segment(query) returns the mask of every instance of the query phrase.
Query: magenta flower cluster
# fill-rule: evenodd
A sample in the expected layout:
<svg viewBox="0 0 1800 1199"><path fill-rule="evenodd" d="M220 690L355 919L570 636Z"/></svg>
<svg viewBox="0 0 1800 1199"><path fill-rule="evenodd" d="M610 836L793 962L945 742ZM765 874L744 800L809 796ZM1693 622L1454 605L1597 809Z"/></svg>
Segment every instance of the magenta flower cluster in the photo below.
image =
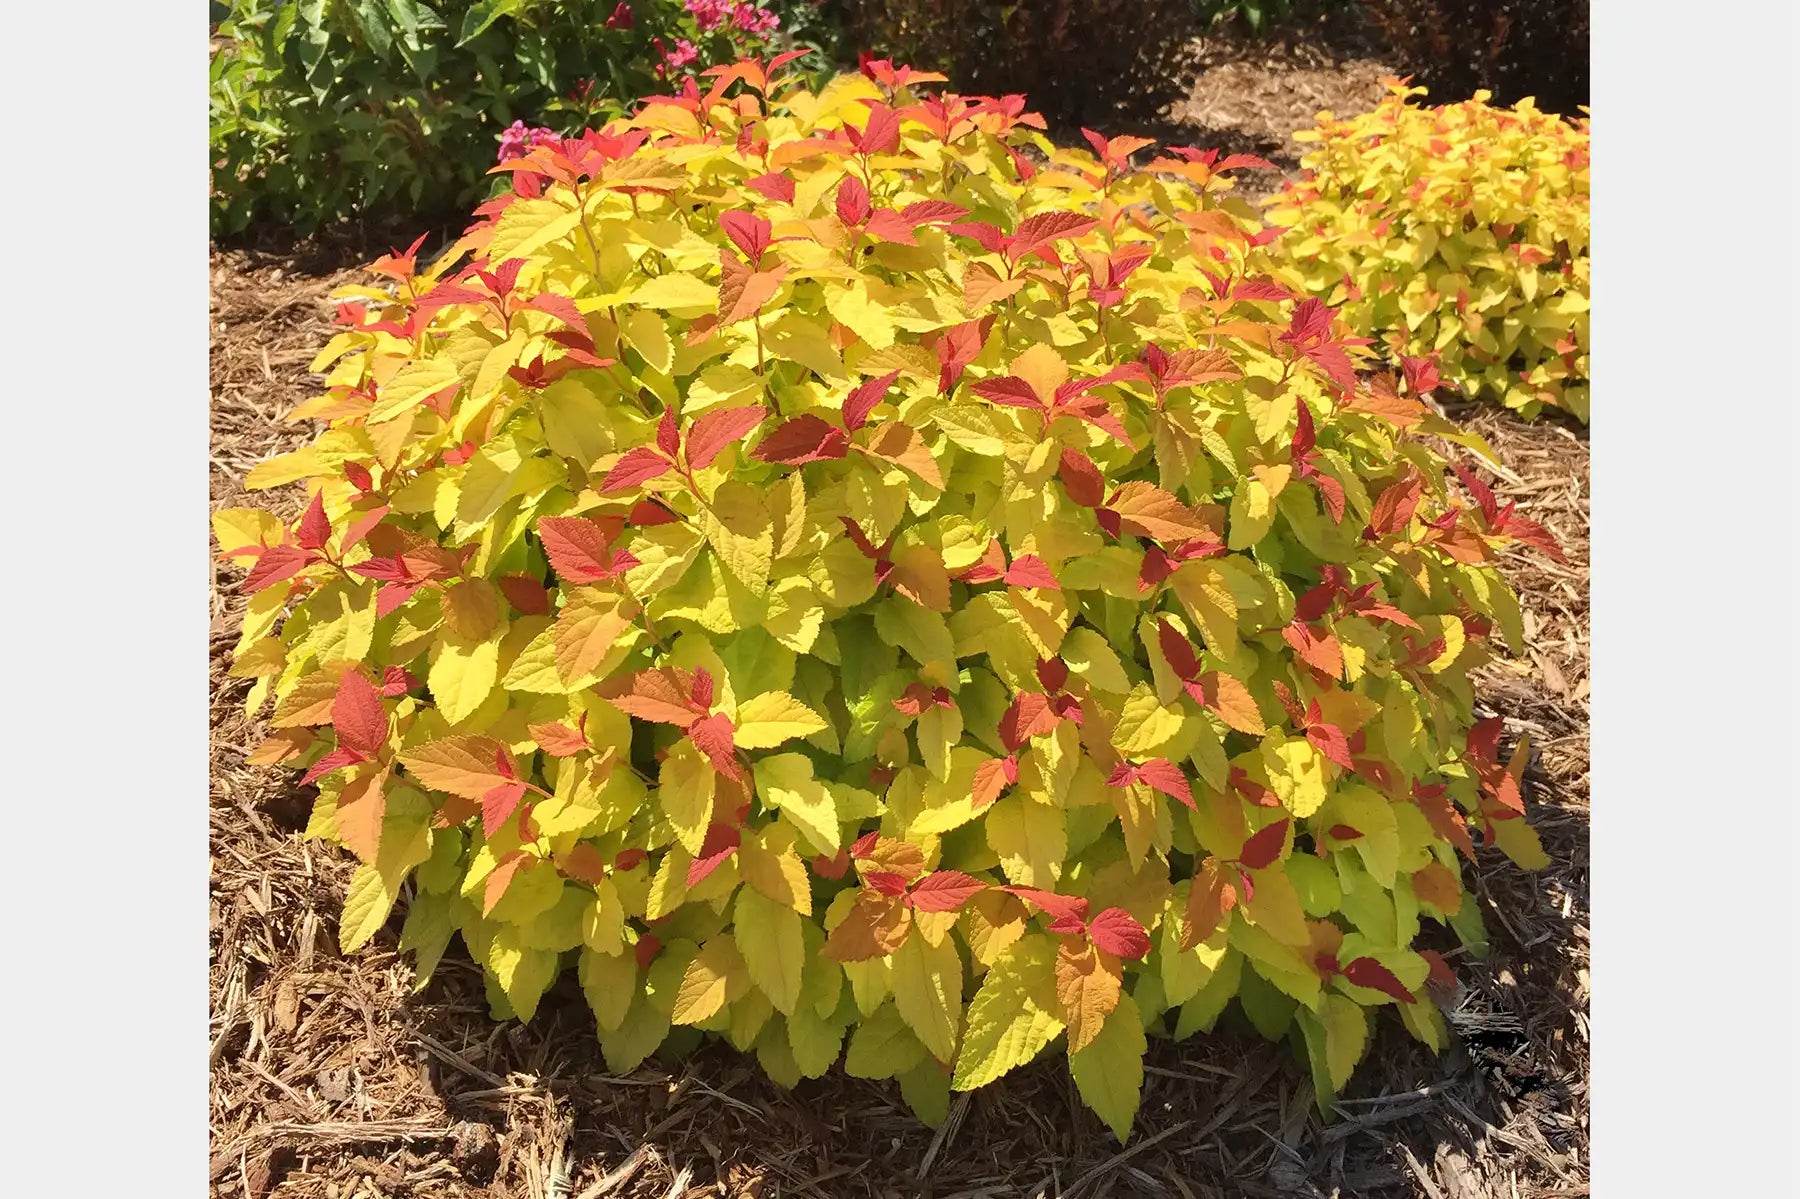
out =
<svg viewBox="0 0 1800 1199"><path fill-rule="evenodd" d="M771 11L744 0L686 0L686 11L694 17L698 29L704 33L723 27L732 28L751 35L764 35L779 27L779 16Z"/></svg>
<svg viewBox="0 0 1800 1199"><path fill-rule="evenodd" d="M522 120L515 120L500 136L497 161L504 163L524 157L534 144L558 138L556 131L546 127L527 127Z"/></svg>

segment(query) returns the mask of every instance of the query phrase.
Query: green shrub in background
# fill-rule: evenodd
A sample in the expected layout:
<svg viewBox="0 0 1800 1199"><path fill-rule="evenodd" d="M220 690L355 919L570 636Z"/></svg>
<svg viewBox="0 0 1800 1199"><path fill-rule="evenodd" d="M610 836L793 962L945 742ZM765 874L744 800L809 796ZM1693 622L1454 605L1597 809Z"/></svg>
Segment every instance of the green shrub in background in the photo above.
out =
<svg viewBox="0 0 1800 1199"><path fill-rule="evenodd" d="M568 132L599 123L642 95L670 90L670 79L763 47L782 25L779 14L757 4L702 0L368 0L214 0L214 51L210 69L212 230L219 237L271 221L306 233L345 218L378 218L404 212L408 223L465 213L488 194L501 133L515 120Z"/></svg>

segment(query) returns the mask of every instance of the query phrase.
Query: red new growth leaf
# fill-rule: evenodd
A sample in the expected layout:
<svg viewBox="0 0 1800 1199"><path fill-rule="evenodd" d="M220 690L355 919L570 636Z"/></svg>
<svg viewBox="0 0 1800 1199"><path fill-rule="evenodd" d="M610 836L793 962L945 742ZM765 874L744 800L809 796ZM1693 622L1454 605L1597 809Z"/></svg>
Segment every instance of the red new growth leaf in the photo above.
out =
<svg viewBox="0 0 1800 1199"><path fill-rule="evenodd" d="M1384 488L1376 498L1368 525L1369 534L1377 537L1402 532L1410 522L1423 496L1423 480L1418 474L1409 472L1407 477Z"/></svg>
<svg viewBox="0 0 1800 1199"><path fill-rule="evenodd" d="M617 518L613 517L614 527L609 530L594 521L579 517L543 517L538 524L538 533L553 568L563 581L571 583L591 583L610 580L626 568L619 559L631 557L609 547L619 528Z"/></svg>
<svg viewBox="0 0 1800 1199"><path fill-rule="evenodd" d="M586 712L579 719L579 727L572 729L561 721L529 725L527 731L537 745L547 754L553 757L568 757L590 748L585 732Z"/></svg>
<svg viewBox="0 0 1800 1199"><path fill-rule="evenodd" d="M1000 889L1013 895L1049 915L1057 922L1067 922L1075 925L1077 934L1082 930L1089 902L1080 896L1066 896L1036 888L1025 886L1004 886Z"/></svg>
<svg viewBox="0 0 1800 1199"><path fill-rule="evenodd" d="M973 779L972 798L975 810L979 812L996 800L1006 787L1018 781L1017 755L1010 755L1004 758L990 759L978 765Z"/></svg>
<svg viewBox="0 0 1800 1199"><path fill-rule="evenodd" d="M679 451L681 438L676 413L673 406L667 406L664 410L658 424L656 435L656 445L664 454L672 460Z"/></svg>
<svg viewBox="0 0 1800 1199"><path fill-rule="evenodd" d="M527 784L515 779L495 785L482 796L482 822L484 835L491 838L516 811L527 790Z"/></svg>
<svg viewBox="0 0 1800 1199"><path fill-rule="evenodd" d="M1077 504L1089 508L1097 508L1104 502L1106 490L1104 478L1098 468L1087 455L1078 450L1066 448L1061 451L1058 475L1070 499Z"/></svg>
<svg viewBox="0 0 1800 1199"><path fill-rule="evenodd" d="M1158 792L1176 799L1191 808L1196 808L1189 781L1178 766L1163 757L1146 761L1136 768L1137 781L1144 782Z"/></svg>
<svg viewBox="0 0 1800 1199"><path fill-rule="evenodd" d="M329 752L310 768L302 778L301 785L307 785L328 774L345 766L353 765L365 760L353 750L346 747L339 747Z"/></svg>
<svg viewBox="0 0 1800 1199"><path fill-rule="evenodd" d="M840 184L835 196L835 211L840 221L847 226L860 227L869 217L872 211L870 197L867 187L855 175L847 175Z"/></svg>
<svg viewBox="0 0 1800 1199"><path fill-rule="evenodd" d="M550 593L541 582L526 574L503 575L494 581L509 604L522 615L547 615L550 611Z"/></svg>
<svg viewBox="0 0 1800 1199"><path fill-rule="evenodd" d="M847 131L853 146L863 155L890 153L898 149L901 126L900 115L896 110L884 104L871 104L869 116L862 131L848 126Z"/></svg>
<svg viewBox="0 0 1800 1199"><path fill-rule="evenodd" d="M855 388L845 400L843 406L843 417L845 428L851 432L861 429L872 411L882 400L901 372L897 370L867 381Z"/></svg>
<svg viewBox="0 0 1800 1199"><path fill-rule="evenodd" d="M1284 817L1265 827L1247 839L1236 860L1243 866L1252 870L1266 869L1278 859L1285 844L1290 821Z"/></svg>
<svg viewBox="0 0 1800 1199"><path fill-rule="evenodd" d="M1199 672L1200 664L1191 643L1166 620L1158 621L1158 633L1159 647L1173 670L1184 681L1194 678Z"/></svg>
<svg viewBox="0 0 1800 1199"><path fill-rule="evenodd" d="M991 318L966 322L943 331L936 341L935 351L940 365L939 386L941 394L948 394L960 379L964 370L980 352Z"/></svg>
<svg viewBox="0 0 1800 1199"><path fill-rule="evenodd" d="M350 669L343 672L332 706L332 722L338 738L339 746L351 750L363 761L376 757L388 740L389 723L378 689L360 670Z"/></svg>
<svg viewBox="0 0 1800 1199"><path fill-rule="evenodd" d="M1280 336L1280 341L1294 346L1299 353L1319 367L1333 383L1348 392L1354 392L1356 388L1355 371L1343 347L1354 344L1367 344L1365 339L1331 339L1333 311L1317 298L1309 298L1297 304L1291 315L1289 329Z"/></svg>
<svg viewBox="0 0 1800 1199"><path fill-rule="evenodd" d="M697 470L708 468L725 446L742 438L759 425L767 414L767 410L757 404L710 411L697 418L687 433L687 458L691 467Z"/></svg>
<svg viewBox="0 0 1800 1199"><path fill-rule="evenodd" d="M393 698L406 694L419 686L419 680L401 666L388 666L384 672L381 693L385 697Z"/></svg>
<svg viewBox="0 0 1800 1199"><path fill-rule="evenodd" d="M1053 731L1060 718L1052 707L1048 696L1038 692L1021 692L1001 717L998 728L1002 743L1009 751L1016 751L1033 737L1046 735Z"/></svg>
<svg viewBox="0 0 1800 1199"><path fill-rule="evenodd" d="M976 895L987 889L988 884L967 874L953 870L939 870L922 878L911 888L908 901L918 910L936 912L958 910Z"/></svg>
<svg viewBox="0 0 1800 1199"><path fill-rule="evenodd" d="M795 197L795 182L790 176L777 172L771 172L747 180L745 185L769 199L785 203L792 203Z"/></svg>
<svg viewBox="0 0 1800 1199"><path fill-rule="evenodd" d="M245 594L253 594L267 587L290 578L311 563L315 559L298 545L281 544L264 549L245 577L242 589Z"/></svg>
<svg viewBox="0 0 1800 1199"><path fill-rule="evenodd" d="M346 479L361 492L366 494L372 490L374 485L372 476L368 468L359 463L346 461L344 465L344 471Z"/></svg>
<svg viewBox="0 0 1800 1199"><path fill-rule="evenodd" d="M744 773L743 767L736 760L733 738L734 732L731 720L722 713L714 713L697 720L687 728L687 734L719 773L734 780L742 779Z"/></svg>
<svg viewBox="0 0 1800 1199"><path fill-rule="evenodd" d="M600 488L601 494L616 494L636 487L673 469L673 462L655 449L646 446L630 449L614 464L602 481Z"/></svg>
<svg viewBox="0 0 1800 1199"><path fill-rule="evenodd" d="M767 251L772 239L772 224L766 219L758 216L751 211L727 211L719 217L722 229L743 254L753 268L760 266L763 254Z"/></svg>
<svg viewBox="0 0 1800 1199"><path fill-rule="evenodd" d="M686 877L686 885L690 888L695 887L737 851L740 845L740 832L736 827L715 823L709 826L701 848L689 866Z"/></svg>
<svg viewBox="0 0 1800 1199"><path fill-rule="evenodd" d="M787 420L761 442L751 456L761 461L793 466L819 461L838 460L846 456L850 443L847 433L817 416L809 413Z"/></svg>
<svg viewBox="0 0 1800 1199"><path fill-rule="evenodd" d="M1035 555L1026 554L1015 558L1005 574L1004 580L1008 586L1026 588L1042 588L1052 590L1061 590L1046 563Z"/></svg>
<svg viewBox="0 0 1800 1199"><path fill-rule="evenodd" d="M298 545L307 550L322 550L331 534L331 526L323 508L323 493L317 491L301 519L297 534Z"/></svg>
<svg viewBox="0 0 1800 1199"><path fill-rule="evenodd" d="M1095 946L1122 959L1137 960L1146 956L1151 948L1150 936L1140 923L1123 908L1113 907L1102 910L1087 923L1087 933Z"/></svg>
<svg viewBox="0 0 1800 1199"><path fill-rule="evenodd" d="M1413 1003L1417 999L1388 968L1372 957L1360 957L1350 962L1342 969L1343 977L1352 984L1377 990L1403 1003Z"/></svg>
<svg viewBox="0 0 1800 1199"><path fill-rule="evenodd" d="M1095 218L1068 211L1052 211L1034 214L1021 221L1014 234L1007 241L1005 249L1007 259L1015 263L1027 255L1054 240L1069 237L1079 237L1095 227L1099 223Z"/></svg>
<svg viewBox="0 0 1800 1199"><path fill-rule="evenodd" d="M889 871L873 870L863 875L865 883L874 890L884 896L895 897L906 893L907 881L903 875Z"/></svg>

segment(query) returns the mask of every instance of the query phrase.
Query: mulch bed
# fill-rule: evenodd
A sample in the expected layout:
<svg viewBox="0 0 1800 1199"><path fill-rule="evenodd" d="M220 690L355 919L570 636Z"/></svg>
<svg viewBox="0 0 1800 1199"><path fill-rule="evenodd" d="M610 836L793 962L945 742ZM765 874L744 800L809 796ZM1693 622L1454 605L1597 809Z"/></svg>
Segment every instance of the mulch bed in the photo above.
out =
<svg viewBox="0 0 1800 1199"><path fill-rule="evenodd" d="M565 976L529 1026L489 1019L479 969L454 950L421 994L397 949L398 914L364 951L340 958L335 921L353 865L348 853L300 837L311 803L288 774L245 765L262 731L241 712L247 685L225 674L242 606L234 570L215 566L212 579L211 980L211 1188L218 1197L516 1196L545 1199L821 1196L1308 1196L1524 1199L1588 1194L1588 450L1585 431L1549 418L1530 424L1488 407L1459 415L1493 444L1513 476L1499 490L1563 540L1571 566L1520 554L1509 565L1524 602L1529 659L1486 667L1480 696L1537 746L1527 799L1553 866L1532 876L1487 853L1472 878L1493 943L1487 960L1455 962L1464 986L1448 1014L1459 1043L1435 1058L1386 1018L1333 1123L1320 1123L1305 1073L1288 1051L1243 1032L1153 1045L1135 1136L1122 1150L1079 1101L1059 1059L1040 1062L955 1103L941 1130L920 1127L892 1087L832 1074L784 1093L762 1077L753 1060L715 1045L671 1067L650 1062L627 1078L606 1070L580 990ZM212 258L212 505L255 503L297 513L293 489L245 496L240 479L258 459L306 443L314 429L280 419L318 386L305 367L329 335L329 292L376 252L309 244L287 253L216 252ZM1384 68L1368 60L1310 60L1299 50L1244 79L1203 73L1184 112L1207 130L1232 128L1288 167L1271 138L1309 123L1314 105L1352 111Z"/></svg>

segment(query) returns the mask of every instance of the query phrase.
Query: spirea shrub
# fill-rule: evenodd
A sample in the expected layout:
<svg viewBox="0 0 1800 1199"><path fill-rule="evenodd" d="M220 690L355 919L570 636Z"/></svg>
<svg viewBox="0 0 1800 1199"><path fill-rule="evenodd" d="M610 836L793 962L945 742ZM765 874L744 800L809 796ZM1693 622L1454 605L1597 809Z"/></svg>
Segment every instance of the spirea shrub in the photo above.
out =
<svg viewBox="0 0 1800 1199"><path fill-rule="evenodd" d="M1470 396L1487 398L1530 416L1549 405L1588 420L1589 268L1589 135L1586 117L1573 121L1539 111L1527 99L1511 110L1489 106L1485 91L1464 103L1425 108L1407 102L1425 91L1390 80L1388 97L1373 111L1344 121L1322 112L1317 128L1294 135L1319 146L1301 160L1307 174L1270 201L1269 222L1289 230L1273 247L1287 262L1281 277L1336 306L1355 329L1367 331L1399 354L1437 355L1443 378Z"/></svg>
<svg viewBox="0 0 1800 1199"><path fill-rule="evenodd" d="M340 925L346 952L373 936L412 880L401 937L424 983L455 936L487 974L494 1013L528 1020L559 973L576 970L613 1069L715 1032L787 1085L830 1069L897 1081L922 1116L1058 1045L1083 1096L1123 1138L1136 1108L1147 1036L1208 1031L1232 1002L1269 1038L1295 1037L1325 1099L1345 1082L1384 1006L1432 1046L1446 1035L1426 985L1446 964L1418 942L1430 923L1480 936L1458 863L1490 844L1528 867L1543 861L1494 720L1472 721L1469 671L1520 626L1496 551L1546 538L1467 470L1456 485L1423 436L1463 437L1393 378L1357 376L1360 349L1327 307L1243 271L1261 224L1225 191L1240 162L1174 146L1134 168L1144 140L1092 138L1093 151L1053 148L1018 100L931 94L885 63L812 92L783 83L781 61L737 64L602 131L538 146L504 167L520 182L431 267L402 252L374 264L391 285L343 295L325 391L292 415L328 423L315 443L257 466L250 487L306 484L305 512L291 525L255 508L220 511L215 535L250 597L233 669L274 728L254 760L300 768L319 791L310 829L360 858Z"/></svg>

